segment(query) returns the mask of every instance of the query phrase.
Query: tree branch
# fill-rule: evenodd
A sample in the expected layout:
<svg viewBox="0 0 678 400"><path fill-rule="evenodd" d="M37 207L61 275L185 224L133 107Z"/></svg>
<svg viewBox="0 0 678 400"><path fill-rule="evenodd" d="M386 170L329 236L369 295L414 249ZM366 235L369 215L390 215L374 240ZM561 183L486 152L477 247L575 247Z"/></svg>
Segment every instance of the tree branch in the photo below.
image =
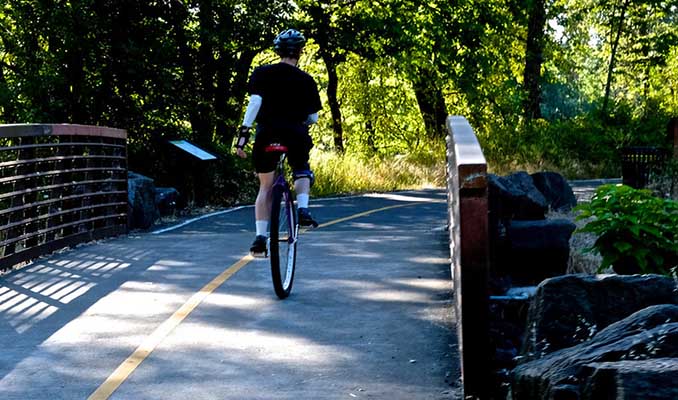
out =
<svg viewBox="0 0 678 400"><path fill-rule="evenodd" d="M9 64L4 61L0 60L0 67L7 69L13 72L13 73L17 74L19 73L19 69L15 66Z"/></svg>

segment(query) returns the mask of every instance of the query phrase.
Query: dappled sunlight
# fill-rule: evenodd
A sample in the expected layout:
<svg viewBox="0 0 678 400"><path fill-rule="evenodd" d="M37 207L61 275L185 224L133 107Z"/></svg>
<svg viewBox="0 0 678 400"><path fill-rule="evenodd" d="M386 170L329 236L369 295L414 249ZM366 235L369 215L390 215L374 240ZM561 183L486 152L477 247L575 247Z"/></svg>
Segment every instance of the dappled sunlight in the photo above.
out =
<svg viewBox="0 0 678 400"><path fill-rule="evenodd" d="M262 298L258 296L248 296L225 293L211 293L203 302L204 304L227 308L245 310L250 310L255 307L272 304L274 300L270 298Z"/></svg>
<svg viewBox="0 0 678 400"><path fill-rule="evenodd" d="M157 269L163 270L168 268L162 268L164 267L180 267L193 265L193 263L185 262L184 261L172 260L162 259L157 261L150 267L149 266L149 270L159 270Z"/></svg>
<svg viewBox="0 0 678 400"><path fill-rule="evenodd" d="M434 291L449 289L451 284L449 279L432 279L418 278L416 279L395 279L391 281L396 284L404 286L408 286L420 289L424 289Z"/></svg>
<svg viewBox="0 0 678 400"><path fill-rule="evenodd" d="M428 279L418 278L406 279L402 278L389 280L379 284L375 284L367 285L360 281L354 281L352 285L345 281L341 282L348 287L353 287L353 296L358 299L382 302L424 303L431 303L431 294L444 292L449 286L449 281L444 279Z"/></svg>
<svg viewBox="0 0 678 400"><path fill-rule="evenodd" d="M369 251L363 245L363 248L358 248L357 245L350 247L344 244L320 243L315 243L311 246L319 248L324 248L324 251L327 257L357 258L362 259L380 259L385 257L385 254ZM368 241L360 241L362 245Z"/></svg>
<svg viewBox="0 0 678 400"><path fill-rule="evenodd" d="M366 194L365 197L386 199L389 200L408 202L436 203L446 203L445 199L426 197L409 196L401 194L377 193L372 194Z"/></svg>
<svg viewBox="0 0 678 400"><path fill-rule="evenodd" d="M107 256L93 253L91 245L59 252L51 259L35 262L3 277L0 281L0 321L4 327L2 333L6 340L12 340L15 335L30 335L31 341L40 342L68 324L69 321L111 291L105 288L103 292L98 287L105 282L109 282L115 275L129 269L133 260L147 257L151 252L147 250L136 250L110 243L107 248L116 256ZM97 293L92 297L93 291ZM7 364L4 368L11 366Z"/></svg>
<svg viewBox="0 0 678 400"><path fill-rule="evenodd" d="M184 348L204 349L206 347L217 347L228 354L232 355L237 352L245 352L249 362L257 362L280 364L289 364L289 367L303 365L307 368L314 368L349 362L357 357L342 346L317 343L302 333L298 334L285 332L270 332L253 329L216 329L212 324L191 322L185 324L183 328L190 328L191 338L184 338L174 335L170 341L172 345ZM299 353L300 348L305 350Z"/></svg>
<svg viewBox="0 0 678 400"><path fill-rule="evenodd" d="M365 229L383 229L383 227L378 225L379 224L372 223L352 222L348 224L347 225L352 228Z"/></svg>
<svg viewBox="0 0 678 400"><path fill-rule="evenodd" d="M360 299L374 301L402 302L413 303L425 303L430 301L430 294L425 293L394 289L392 290L383 290L367 291L353 294L355 297Z"/></svg>
<svg viewBox="0 0 678 400"><path fill-rule="evenodd" d="M370 252L366 251L357 251L353 249L348 252L344 249L336 253L330 254L327 255L344 257L345 258L369 259L380 259L385 257L385 255L381 253Z"/></svg>
<svg viewBox="0 0 678 400"><path fill-rule="evenodd" d="M50 340L58 342L64 340L70 343L78 339L82 340L88 343L95 338L99 340L113 337L127 345L137 345L141 337L145 337L149 332L139 330L140 323L148 322L148 318L154 316L148 313L132 314L125 315L119 311L117 313L111 308L108 310L97 309L95 313L88 314L86 321L80 322L75 322L66 326L56 335ZM177 305L172 305L156 312L163 312L164 316L175 310Z"/></svg>
<svg viewBox="0 0 678 400"><path fill-rule="evenodd" d="M412 257L407 259L407 261L420 264L430 264L449 265L450 263L450 259L448 258L436 257L429 257L422 256L418 257Z"/></svg>
<svg viewBox="0 0 678 400"><path fill-rule="evenodd" d="M450 289L450 281L447 279L426 279L422 278L400 279L392 279L387 281L375 282L357 278L340 280L334 279L330 281L331 286L338 290L342 290L346 294L358 299L382 302L403 302L422 303L431 302L431 293L444 293ZM321 287L329 282L325 282L316 286Z"/></svg>
<svg viewBox="0 0 678 400"><path fill-rule="evenodd" d="M18 273L13 278L3 280L0 290L0 316L19 334L24 333L36 324L44 320L55 313L60 309L84 295L96 285L93 278L108 278L115 272L127 268L130 264L113 259L98 262L66 259L31 265Z"/></svg>
<svg viewBox="0 0 678 400"><path fill-rule="evenodd" d="M322 282L316 282L317 287L322 287L328 284L332 287L336 289L343 289L364 290L371 291L382 290L386 287L384 285L379 283L356 279L327 279ZM309 285L310 283L305 284Z"/></svg>

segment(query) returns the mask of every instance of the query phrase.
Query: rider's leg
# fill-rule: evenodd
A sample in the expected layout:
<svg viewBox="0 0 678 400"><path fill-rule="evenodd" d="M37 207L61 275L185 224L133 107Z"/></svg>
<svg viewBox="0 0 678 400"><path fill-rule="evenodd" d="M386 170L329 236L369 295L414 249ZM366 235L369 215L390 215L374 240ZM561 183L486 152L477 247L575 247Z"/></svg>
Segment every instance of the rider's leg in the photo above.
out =
<svg viewBox="0 0 678 400"><path fill-rule="evenodd" d="M258 173L259 183L259 189L255 204L255 218L257 229L257 236L267 236L268 223L270 219L272 200L272 187L274 180L274 172L269 172L265 173Z"/></svg>
<svg viewBox="0 0 678 400"><path fill-rule="evenodd" d="M297 204L299 208L308 208L309 204L310 183L310 179L306 177L302 178L295 179L294 186L297 200Z"/></svg>
<svg viewBox="0 0 678 400"><path fill-rule="evenodd" d="M266 247L267 238L268 224L270 219L272 199L272 187L274 179L274 172L260 173L258 175L260 185L259 190L255 204L255 217L256 237L250 248L250 252L256 256L266 255L267 251Z"/></svg>
<svg viewBox="0 0 678 400"><path fill-rule="evenodd" d="M302 226L308 226L317 227L318 223L313 218L309 209L309 196L311 181L309 177L300 177L295 180L295 189L297 200L299 223Z"/></svg>
<svg viewBox="0 0 678 400"><path fill-rule="evenodd" d="M318 225L311 215L309 208L309 196L312 183L313 175L309 165L309 153L313 145L310 137L307 133L296 137L296 141L289 147L288 160L294 172L294 184L298 209L299 224L303 226L310 226L317 227Z"/></svg>

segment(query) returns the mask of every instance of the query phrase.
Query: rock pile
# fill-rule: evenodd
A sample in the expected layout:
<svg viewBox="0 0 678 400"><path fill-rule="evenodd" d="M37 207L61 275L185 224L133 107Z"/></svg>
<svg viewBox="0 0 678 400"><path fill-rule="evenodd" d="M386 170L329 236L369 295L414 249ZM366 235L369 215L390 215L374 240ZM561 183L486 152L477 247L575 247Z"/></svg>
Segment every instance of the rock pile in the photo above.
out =
<svg viewBox="0 0 678 400"><path fill-rule="evenodd" d="M675 383L678 378L678 287L673 279L656 275L600 276L573 275L546 280L540 285L530 307L528 319L528 330L518 366L513 370L512 399L674 399L678 398L678 387Z"/></svg>

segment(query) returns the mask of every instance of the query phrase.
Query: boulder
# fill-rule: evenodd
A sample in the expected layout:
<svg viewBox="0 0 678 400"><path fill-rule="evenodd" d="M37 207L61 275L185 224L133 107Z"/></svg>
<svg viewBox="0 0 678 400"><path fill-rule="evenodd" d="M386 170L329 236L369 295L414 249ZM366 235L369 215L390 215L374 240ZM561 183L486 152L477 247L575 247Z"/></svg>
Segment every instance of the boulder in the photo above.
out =
<svg viewBox="0 0 678 400"><path fill-rule="evenodd" d="M506 176L506 180L510 182L522 193L521 200L514 216L514 219L521 220L531 220L544 219L545 215L548 210L548 202L544 196L535 185L533 179L527 172L521 171Z"/></svg>
<svg viewBox="0 0 678 400"><path fill-rule="evenodd" d="M533 183L530 175L525 172L518 172L505 177L501 177L491 174L488 175L489 196L490 196L489 202L500 210L499 214L499 219L529 220L535 220L544 219L548 208L547 201Z"/></svg>
<svg viewBox="0 0 678 400"><path fill-rule="evenodd" d="M507 241L508 245L504 247L502 255L497 257L496 271L500 274L509 275L515 283L535 285L547 278L565 274L567 270L570 249L569 240L576 227L571 221L563 219L546 219L548 220L524 221L512 221L507 230Z"/></svg>
<svg viewBox="0 0 678 400"><path fill-rule="evenodd" d="M518 366L513 370L512 395L513 400L539 399L675 399L676 366L678 362L678 305L664 304L649 307L637 312L622 320L614 323L593 336L589 341L551 353L540 359L531 361ZM654 386L654 392L648 385Z"/></svg>
<svg viewBox="0 0 678 400"><path fill-rule="evenodd" d="M637 311L656 304L678 304L677 282L670 278L658 275L566 275L545 280L538 287L528 313L528 324L521 354L522 361L539 358L551 352L576 345L589 339L602 329L620 320Z"/></svg>
<svg viewBox="0 0 678 400"><path fill-rule="evenodd" d="M610 362L591 363L584 366L583 375L590 377L583 387L581 399L591 400L604 399L635 400L639 399L652 400L657 400L661 399L670 400L678 399L678 385L674 384L678 381L678 358L660 358L645 360L629 360Z"/></svg>
<svg viewBox="0 0 678 400"><path fill-rule="evenodd" d="M512 247L516 249L569 249L569 240L576 227L574 223L566 219L550 219L546 220L526 221L513 221L508 230L508 237Z"/></svg>
<svg viewBox="0 0 678 400"><path fill-rule="evenodd" d="M170 215L174 213L177 207L177 203L179 199L179 192L174 188L166 188L160 187L155 189L155 203L159 213L162 216Z"/></svg>
<svg viewBox="0 0 678 400"><path fill-rule="evenodd" d="M577 200L571 187L565 178L560 174L553 172L540 172L531 175L534 185L543 195L550 209L559 212L565 212L569 211L577 205Z"/></svg>
<svg viewBox="0 0 678 400"><path fill-rule="evenodd" d="M498 220L510 220L514 215L513 205L522 194L514 185L503 177L492 174L488 174L488 194L489 212L495 214Z"/></svg>
<svg viewBox="0 0 678 400"><path fill-rule="evenodd" d="M155 202L155 187L153 179L147 177L130 171L128 174L128 229L147 229L151 227L159 215Z"/></svg>

